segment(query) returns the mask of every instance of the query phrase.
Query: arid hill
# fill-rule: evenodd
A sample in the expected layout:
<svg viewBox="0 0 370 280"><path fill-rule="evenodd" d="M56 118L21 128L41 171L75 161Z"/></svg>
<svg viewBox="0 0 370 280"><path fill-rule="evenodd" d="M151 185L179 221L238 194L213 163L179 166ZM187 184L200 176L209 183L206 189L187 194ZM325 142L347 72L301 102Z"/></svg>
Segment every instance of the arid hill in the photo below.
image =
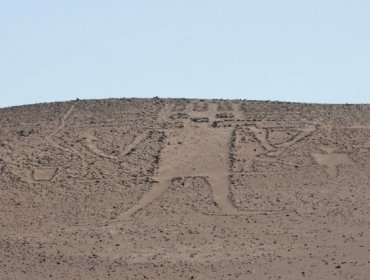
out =
<svg viewBox="0 0 370 280"><path fill-rule="evenodd" d="M245 101L166 99L120 99L77 101L0 109L0 279L272 279L348 279L365 280L370 278L370 105L324 105Z"/></svg>

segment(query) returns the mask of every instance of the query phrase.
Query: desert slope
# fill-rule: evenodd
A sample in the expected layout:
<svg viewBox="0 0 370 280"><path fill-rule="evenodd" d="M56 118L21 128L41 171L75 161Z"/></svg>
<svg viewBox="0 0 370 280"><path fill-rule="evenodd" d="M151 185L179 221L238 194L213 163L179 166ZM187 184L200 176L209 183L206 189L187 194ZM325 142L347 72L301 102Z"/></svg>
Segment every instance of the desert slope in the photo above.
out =
<svg viewBox="0 0 370 280"><path fill-rule="evenodd" d="M370 279L370 105L325 105L246 101L166 99L109 99L33 105L0 109L0 279Z"/></svg>

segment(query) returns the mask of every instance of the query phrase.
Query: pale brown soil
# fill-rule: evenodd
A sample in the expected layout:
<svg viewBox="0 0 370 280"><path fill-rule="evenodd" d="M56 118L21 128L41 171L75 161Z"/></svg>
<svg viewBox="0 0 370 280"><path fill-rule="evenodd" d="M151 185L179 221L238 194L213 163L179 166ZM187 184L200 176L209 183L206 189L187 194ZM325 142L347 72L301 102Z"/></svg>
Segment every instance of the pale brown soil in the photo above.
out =
<svg viewBox="0 0 370 280"><path fill-rule="evenodd" d="M370 105L317 105L243 101L154 99L121 99L77 101L0 109L0 279L263 279L370 279Z"/></svg>

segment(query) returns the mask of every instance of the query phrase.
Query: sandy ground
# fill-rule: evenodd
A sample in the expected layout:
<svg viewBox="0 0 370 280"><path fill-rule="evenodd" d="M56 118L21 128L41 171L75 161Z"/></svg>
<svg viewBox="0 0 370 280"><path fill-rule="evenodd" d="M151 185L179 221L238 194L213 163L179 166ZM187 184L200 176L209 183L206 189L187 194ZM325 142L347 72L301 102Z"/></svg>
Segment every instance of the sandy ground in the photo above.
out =
<svg viewBox="0 0 370 280"><path fill-rule="evenodd" d="M311 105L270 102L167 99L120 99L77 101L0 109L0 279L282 279L370 279L370 105Z"/></svg>

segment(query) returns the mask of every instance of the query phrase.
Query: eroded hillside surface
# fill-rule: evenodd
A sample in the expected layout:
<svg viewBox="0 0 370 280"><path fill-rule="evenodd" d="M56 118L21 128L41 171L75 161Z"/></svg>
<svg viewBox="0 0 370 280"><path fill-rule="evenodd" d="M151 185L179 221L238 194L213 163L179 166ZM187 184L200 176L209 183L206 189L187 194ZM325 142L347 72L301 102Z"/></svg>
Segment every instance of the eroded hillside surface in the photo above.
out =
<svg viewBox="0 0 370 280"><path fill-rule="evenodd" d="M265 102L212 100L156 99L116 99L46 104L0 109L0 279L369 279L370 269L370 105L311 105Z"/></svg>

